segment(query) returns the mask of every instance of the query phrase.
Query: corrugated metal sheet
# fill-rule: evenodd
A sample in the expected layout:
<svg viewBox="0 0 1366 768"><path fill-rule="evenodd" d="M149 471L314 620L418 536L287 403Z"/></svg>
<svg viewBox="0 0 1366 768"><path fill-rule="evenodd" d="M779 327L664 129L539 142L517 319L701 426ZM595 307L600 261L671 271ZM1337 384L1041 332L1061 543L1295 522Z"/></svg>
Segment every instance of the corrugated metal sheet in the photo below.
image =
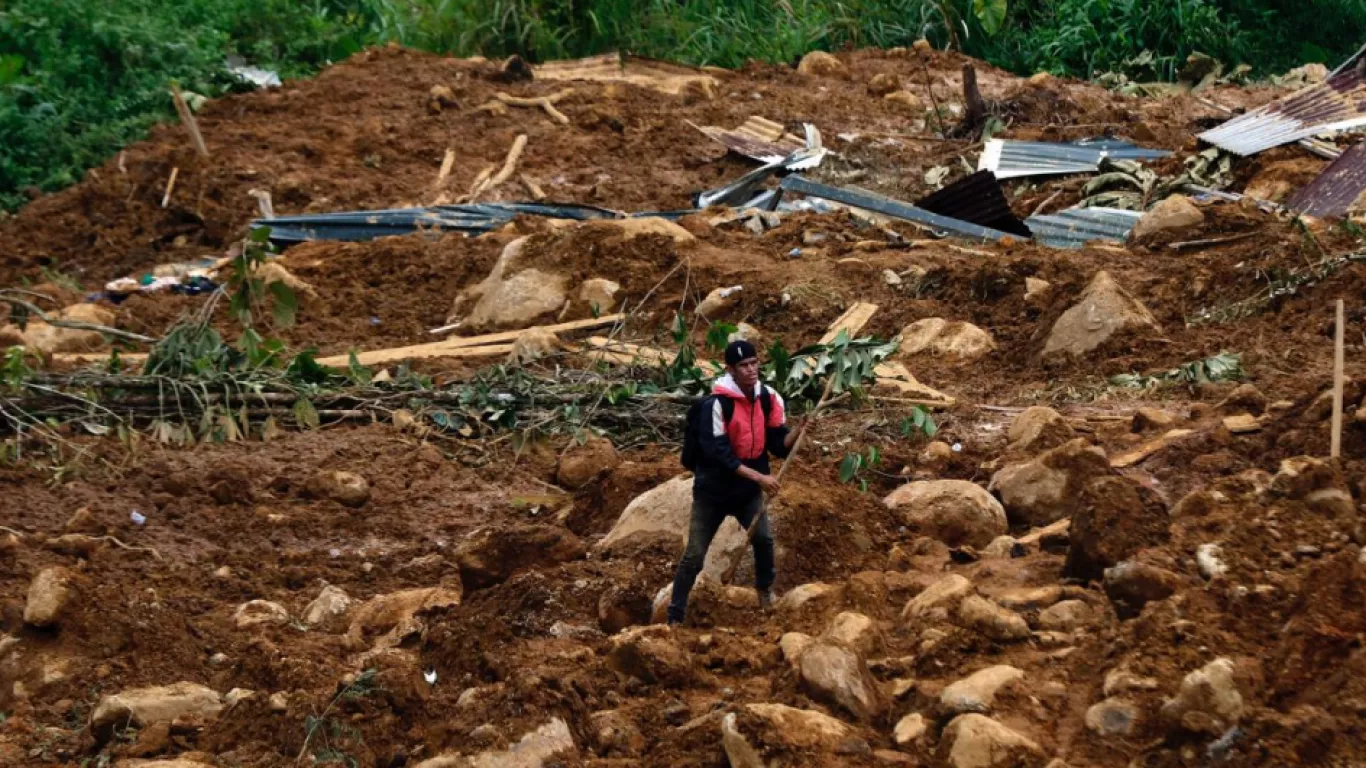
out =
<svg viewBox="0 0 1366 768"><path fill-rule="evenodd" d="M1309 215L1323 218L1344 216L1353 208L1366 190L1366 142L1351 147L1332 163L1308 185L1298 191L1287 203L1287 208Z"/></svg>
<svg viewBox="0 0 1366 768"><path fill-rule="evenodd" d="M1102 158L1145 160L1164 158L1172 154L1167 151L1142 148L1120 139L1090 139L1071 142L1033 142L993 139L986 142L977 169L993 171L998 179L1003 179L1037 175L1048 175L1096 172Z"/></svg>
<svg viewBox="0 0 1366 768"><path fill-rule="evenodd" d="M985 241L1002 241L1020 238L1015 235L968 222L939 215L894 199L861 189L835 187L810 181L800 176L792 175L784 179L780 186L781 190L824 199L875 212L887 216L911 222L939 232Z"/></svg>
<svg viewBox="0 0 1366 768"><path fill-rule="evenodd" d="M389 209L278 217L252 221L252 228L270 227L270 241L282 247L301 242L315 240L366 241L381 237L405 235L421 232L480 234L502 226L518 215L542 216L556 219L585 220L622 218L622 214L616 211L588 206L529 203L486 203L469 205L436 206L425 208ZM634 215L678 218L690 211L640 213Z"/></svg>
<svg viewBox="0 0 1366 768"><path fill-rule="evenodd" d="M1137 211L1099 207L1065 209L1053 214L1031 216L1024 221L1038 241L1049 246L1064 249L1077 249L1094 240L1106 240L1124 242L1143 214Z"/></svg>
<svg viewBox="0 0 1366 768"><path fill-rule="evenodd" d="M1199 135L1202 140L1236 154L1245 156L1314 135L1366 125L1366 85L1360 67L1352 66L1338 71L1322 83L1311 86L1238 117Z"/></svg>
<svg viewBox="0 0 1366 768"><path fill-rule="evenodd" d="M1009 203L994 174L990 171L978 171L916 201L915 206L930 212L1028 238L1032 233L1011 210Z"/></svg>
<svg viewBox="0 0 1366 768"><path fill-rule="evenodd" d="M698 130L727 147L731 151L763 163L774 163L805 147L807 143L804 139L786 131L783 125L759 116L752 116L737 128L730 130L714 126L695 126Z"/></svg>

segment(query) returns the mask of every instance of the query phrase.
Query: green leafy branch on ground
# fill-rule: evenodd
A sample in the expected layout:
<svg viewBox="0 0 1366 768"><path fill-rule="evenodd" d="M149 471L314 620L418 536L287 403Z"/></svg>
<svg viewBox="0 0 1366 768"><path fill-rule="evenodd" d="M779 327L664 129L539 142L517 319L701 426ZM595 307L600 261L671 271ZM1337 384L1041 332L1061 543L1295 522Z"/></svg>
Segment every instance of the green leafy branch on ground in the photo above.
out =
<svg viewBox="0 0 1366 768"><path fill-rule="evenodd" d="M1164 385L1183 384L1187 385L1230 380L1240 380L1244 374L1241 364L1241 355L1237 353L1225 353L1190 362L1164 372L1153 375L1144 375L1133 373L1112 376L1108 380L1111 385L1128 388L1149 389Z"/></svg>

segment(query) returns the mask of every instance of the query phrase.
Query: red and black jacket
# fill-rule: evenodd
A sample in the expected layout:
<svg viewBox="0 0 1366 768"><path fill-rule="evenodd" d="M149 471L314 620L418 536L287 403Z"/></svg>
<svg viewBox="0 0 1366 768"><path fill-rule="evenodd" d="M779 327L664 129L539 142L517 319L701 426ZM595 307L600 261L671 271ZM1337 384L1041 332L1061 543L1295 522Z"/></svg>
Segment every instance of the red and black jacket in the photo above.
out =
<svg viewBox="0 0 1366 768"><path fill-rule="evenodd" d="M734 474L742 464L764 474L770 474L769 453L782 458L789 454L785 444L787 431L784 401L780 395L762 383L757 385L754 399L746 396L728 373L716 381L707 406L712 417L700 436L701 456L695 471L693 495L712 502L740 504L750 502L760 491L759 484ZM723 408L723 398L730 406Z"/></svg>

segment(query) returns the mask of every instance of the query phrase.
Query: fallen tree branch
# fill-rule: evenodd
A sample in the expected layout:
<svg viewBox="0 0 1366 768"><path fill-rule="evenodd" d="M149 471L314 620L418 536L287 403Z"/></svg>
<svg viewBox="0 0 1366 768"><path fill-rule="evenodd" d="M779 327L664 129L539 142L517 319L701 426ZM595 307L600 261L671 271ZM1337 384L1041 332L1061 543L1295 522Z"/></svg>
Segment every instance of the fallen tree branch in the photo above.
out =
<svg viewBox="0 0 1366 768"><path fill-rule="evenodd" d="M73 320L55 319L32 303L4 294L12 292L10 290L0 291L0 301L21 307L35 315L44 322L54 327L81 330L93 331L131 340L147 343L156 343L156 339L138 334L97 324Z"/></svg>

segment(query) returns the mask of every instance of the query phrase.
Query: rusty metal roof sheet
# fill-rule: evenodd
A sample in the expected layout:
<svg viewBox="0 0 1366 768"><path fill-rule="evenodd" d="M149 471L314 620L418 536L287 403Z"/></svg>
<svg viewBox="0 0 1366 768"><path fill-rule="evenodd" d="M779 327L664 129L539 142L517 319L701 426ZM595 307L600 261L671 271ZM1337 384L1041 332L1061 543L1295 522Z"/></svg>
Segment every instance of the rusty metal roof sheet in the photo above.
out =
<svg viewBox="0 0 1366 768"><path fill-rule="evenodd" d="M1233 153L1246 156L1277 146L1311 136L1366 125L1366 81L1359 66L1352 66L1338 71L1323 82L1303 89L1226 122L1199 135L1202 140Z"/></svg>
<svg viewBox="0 0 1366 768"><path fill-rule="evenodd" d="M1366 141L1348 149L1309 184L1298 191L1287 203L1288 208L1309 215L1323 218L1344 216L1356 205L1366 191Z"/></svg>
<svg viewBox="0 0 1366 768"><path fill-rule="evenodd" d="M993 171L998 179L1003 179L1037 175L1048 175L1096 172L1102 158L1142 160L1157 159L1169 156L1171 152L1142 148L1121 139L1103 139L1099 138L1067 142L1037 142L991 139L986 142L977 169Z"/></svg>
<svg viewBox="0 0 1366 768"><path fill-rule="evenodd" d="M1106 240L1124 242L1133 228L1142 217L1140 212L1103 207L1065 209L1052 214L1030 216L1025 222L1038 241L1053 247L1065 249L1079 249L1092 240Z"/></svg>
<svg viewBox="0 0 1366 768"><path fill-rule="evenodd" d="M915 206L930 212L1028 238L1032 233L1013 212L994 174L990 171L978 171L916 201Z"/></svg>
<svg viewBox="0 0 1366 768"><path fill-rule="evenodd" d="M694 126L704 134L724 145L733 152L763 163L777 162L807 145L804 139L786 131L783 125L759 116L752 116L733 131L715 126Z"/></svg>

